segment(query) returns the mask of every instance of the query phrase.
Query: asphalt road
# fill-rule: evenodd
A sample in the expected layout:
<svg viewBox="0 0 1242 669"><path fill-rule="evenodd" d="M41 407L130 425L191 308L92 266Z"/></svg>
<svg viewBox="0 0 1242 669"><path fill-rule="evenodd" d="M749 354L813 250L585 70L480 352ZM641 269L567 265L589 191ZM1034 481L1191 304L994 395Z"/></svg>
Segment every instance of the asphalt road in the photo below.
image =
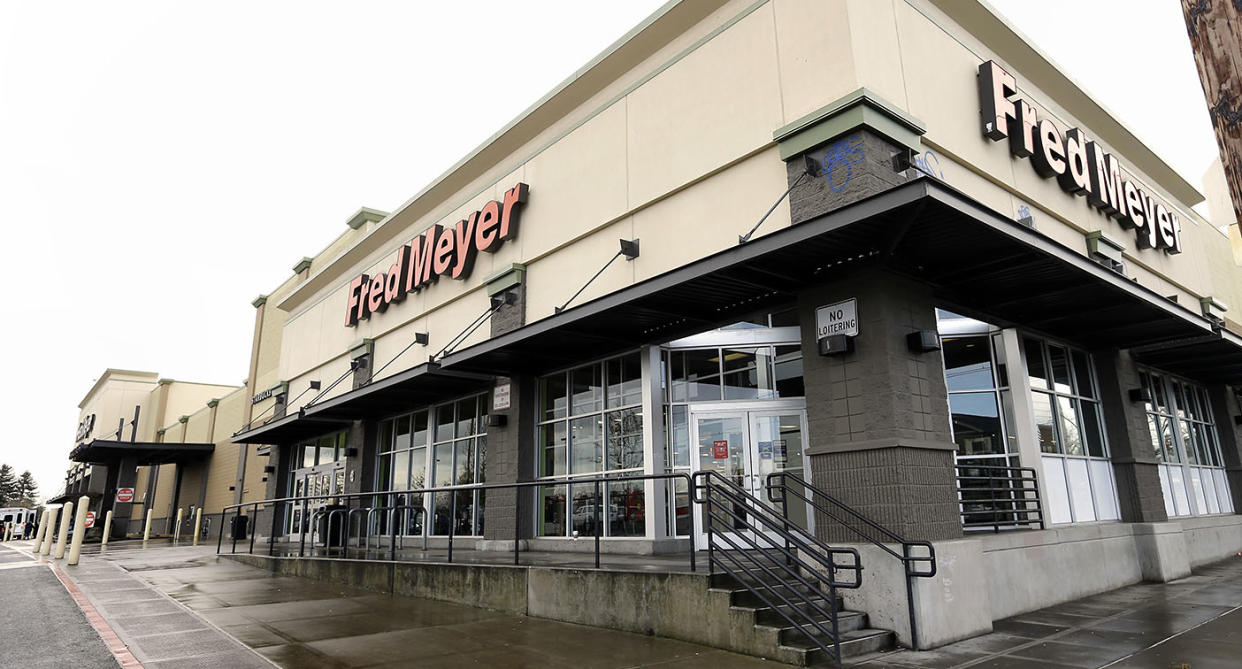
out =
<svg viewBox="0 0 1242 669"><path fill-rule="evenodd" d="M61 669L68 667L84 669L117 669L118 663L58 579L45 564L40 564L19 552L0 546L0 668Z"/></svg>

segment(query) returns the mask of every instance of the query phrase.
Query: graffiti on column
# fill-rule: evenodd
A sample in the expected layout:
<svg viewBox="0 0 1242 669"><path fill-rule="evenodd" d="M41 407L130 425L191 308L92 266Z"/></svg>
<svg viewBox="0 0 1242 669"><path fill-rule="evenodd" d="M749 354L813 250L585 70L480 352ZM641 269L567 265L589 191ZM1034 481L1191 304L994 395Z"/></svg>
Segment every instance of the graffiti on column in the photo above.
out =
<svg viewBox="0 0 1242 669"><path fill-rule="evenodd" d="M861 145L862 139L859 133L830 145L822 162L822 170L831 189L835 192L842 192L848 185L852 176L852 165L861 162L866 157Z"/></svg>

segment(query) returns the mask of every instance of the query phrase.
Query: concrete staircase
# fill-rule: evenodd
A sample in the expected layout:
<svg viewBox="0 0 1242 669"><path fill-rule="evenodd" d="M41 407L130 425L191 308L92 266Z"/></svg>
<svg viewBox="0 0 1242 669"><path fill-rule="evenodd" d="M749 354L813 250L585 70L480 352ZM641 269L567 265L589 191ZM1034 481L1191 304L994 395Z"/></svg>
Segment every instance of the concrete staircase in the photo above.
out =
<svg viewBox="0 0 1242 669"><path fill-rule="evenodd" d="M755 627L752 642L762 647L748 651L782 662L801 666L834 665L833 661L817 644L789 622L781 613L814 630L807 620L807 614L827 629L831 630L831 623L827 616L815 611L815 606L828 612L830 603L823 594L800 585L794 586L784 585L765 575L767 588L748 577L739 580L731 575L717 573L712 578L711 590L718 597L727 597L732 616L743 615ZM835 603L842 660L895 648L895 635L892 631L870 628L867 613L843 610L842 600L839 596ZM799 612L790 611L791 605L769 606L747 586L753 586L775 602L774 596L768 594L770 588L784 595ZM755 564L765 558L747 554L739 558L755 572L763 573ZM814 635L831 648L833 643L829 636L818 633Z"/></svg>

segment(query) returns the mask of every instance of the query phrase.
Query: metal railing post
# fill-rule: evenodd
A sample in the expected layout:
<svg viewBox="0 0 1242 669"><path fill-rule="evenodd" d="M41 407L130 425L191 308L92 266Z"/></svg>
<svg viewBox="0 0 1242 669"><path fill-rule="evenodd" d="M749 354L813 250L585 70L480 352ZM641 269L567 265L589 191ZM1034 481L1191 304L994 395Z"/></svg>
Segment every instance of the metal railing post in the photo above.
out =
<svg viewBox="0 0 1242 669"><path fill-rule="evenodd" d="M696 572L697 549L696 545L698 533L697 532L698 524L695 520L695 515L693 511L692 481L687 474L687 495L690 506L691 533L690 538L690 568L692 572ZM676 506L674 501L674 526L675 524L675 510ZM674 486L674 496L675 494L675 484Z"/></svg>
<svg viewBox="0 0 1242 669"><path fill-rule="evenodd" d="M259 510L259 504L255 503L253 512L256 522L248 522L247 525L250 535L250 540L248 554L253 555L254 547L254 542L257 526L257 518Z"/></svg>
<svg viewBox="0 0 1242 669"><path fill-rule="evenodd" d="M520 510L521 492L521 488L514 488L515 495L514 512L514 566L520 565L519 552L520 531L521 515Z"/></svg>
<svg viewBox="0 0 1242 669"><path fill-rule="evenodd" d="M450 512L448 534L448 550L447 561L452 564L454 535L456 520L456 491L450 491Z"/></svg>
<svg viewBox="0 0 1242 669"><path fill-rule="evenodd" d="M219 529L217 547L217 554L221 553L222 545L223 529L226 524L228 524L223 521L227 518L228 508L227 506L222 512L222 521L221 525Z"/></svg>
<svg viewBox="0 0 1242 669"><path fill-rule="evenodd" d="M597 478L594 485L595 493L594 518L594 559L594 564L596 569L600 568L601 527L600 510L603 500L601 494L601 487L600 482Z"/></svg>
<svg viewBox="0 0 1242 669"><path fill-rule="evenodd" d="M273 505L272 522L269 537L269 556L274 556L275 552L275 538L277 530L278 520L278 515L276 511L277 506ZM287 503L281 506L287 508Z"/></svg>

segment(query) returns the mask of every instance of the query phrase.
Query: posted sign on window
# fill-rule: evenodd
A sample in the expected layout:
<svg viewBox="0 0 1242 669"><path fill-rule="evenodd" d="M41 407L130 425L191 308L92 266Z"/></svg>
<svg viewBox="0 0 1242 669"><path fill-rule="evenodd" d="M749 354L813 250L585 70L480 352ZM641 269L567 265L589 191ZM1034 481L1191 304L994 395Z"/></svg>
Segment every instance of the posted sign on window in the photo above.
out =
<svg viewBox="0 0 1242 669"><path fill-rule="evenodd" d="M857 308L857 298L852 298L848 300L820 307L816 311L817 333L817 339L822 339L834 335L858 336L859 330Z"/></svg>

